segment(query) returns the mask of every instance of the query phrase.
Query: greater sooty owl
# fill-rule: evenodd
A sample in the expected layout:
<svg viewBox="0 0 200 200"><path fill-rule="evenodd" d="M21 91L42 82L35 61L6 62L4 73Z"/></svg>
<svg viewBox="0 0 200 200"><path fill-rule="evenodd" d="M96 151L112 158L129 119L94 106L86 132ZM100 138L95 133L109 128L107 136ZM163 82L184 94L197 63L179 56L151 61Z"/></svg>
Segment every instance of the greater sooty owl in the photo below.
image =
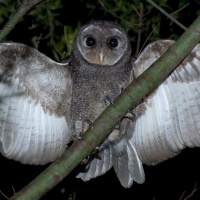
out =
<svg viewBox="0 0 200 200"><path fill-rule="evenodd" d="M131 56L131 49L129 40L124 30L118 25L112 22L102 21L93 21L82 27L75 38L72 55L66 62L60 63L55 62L38 51L23 44L6 42L0 44L0 148L1 154L8 158L13 159L25 164L45 164L53 161L62 155L70 141L79 136L89 127L89 123L94 121L106 107L110 100L114 99L121 93L122 89L127 87L133 79L141 74L174 43L169 40L162 40L149 44L140 55L136 62ZM121 120L119 124L103 143L99 146L99 157L94 157L89 164L86 172L80 172L77 177L81 178L85 181L103 174L113 167L123 187L130 187L134 181L143 184L145 177L142 164L155 165L177 155L186 147L200 147L200 45L197 45L169 77L139 105L134 108L135 118L128 114Z"/></svg>

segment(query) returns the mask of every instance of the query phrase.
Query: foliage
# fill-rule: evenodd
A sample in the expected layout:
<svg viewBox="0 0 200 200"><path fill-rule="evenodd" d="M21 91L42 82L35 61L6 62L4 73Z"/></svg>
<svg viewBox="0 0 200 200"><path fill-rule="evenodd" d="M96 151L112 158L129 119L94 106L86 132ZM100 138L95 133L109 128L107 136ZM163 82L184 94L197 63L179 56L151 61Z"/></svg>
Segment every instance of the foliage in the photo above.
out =
<svg viewBox="0 0 200 200"><path fill-rule="evenodd" d="M5 0L0 0L0 25L5 24L13 12L15 12L17 7L21 4L20 3L19 1Z"/></svg>

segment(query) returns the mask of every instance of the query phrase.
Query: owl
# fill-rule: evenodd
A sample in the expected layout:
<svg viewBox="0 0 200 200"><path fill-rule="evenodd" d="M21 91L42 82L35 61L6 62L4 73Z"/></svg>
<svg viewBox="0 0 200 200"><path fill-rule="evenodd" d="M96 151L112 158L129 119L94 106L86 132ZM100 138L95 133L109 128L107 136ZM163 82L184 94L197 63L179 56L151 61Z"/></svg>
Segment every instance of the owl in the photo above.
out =
<svg viewBox="0 0 200 200"><path fill-rule="evenodd" d="M69 143L80 137L87 129L92 127L92 123L111 102L137 77L143 72L167 50L174 42L170 40L159 40L148 45L136 60L131 55L131 45L125 30L116 23L107 21L92 21L81 28L77 34L73 44L73 52L69 59L59 63L52 60L35 49L19 43L6 42L0 43L0 153L9 159L13 159L24 164L41 165L54 161L62 155ZM104 174L113 167L122 186L130 187L134 181L142 184L145 180L143 165L156 165L179 154L186 147L200 147L200 45L197 45L193 50L157 89L150 93L147 97L122 119L116 127L99 147L99 156L93 156L87 164L87 170L79 173L77 177L85 181Z"/></svg>

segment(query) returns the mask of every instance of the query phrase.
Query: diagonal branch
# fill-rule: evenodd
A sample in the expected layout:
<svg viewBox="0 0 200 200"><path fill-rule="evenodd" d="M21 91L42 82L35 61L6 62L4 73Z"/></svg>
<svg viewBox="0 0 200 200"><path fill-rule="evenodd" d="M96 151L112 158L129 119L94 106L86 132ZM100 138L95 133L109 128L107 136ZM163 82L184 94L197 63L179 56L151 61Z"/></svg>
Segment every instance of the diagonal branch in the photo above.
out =
<svg viewBox="0 0 200 200"><path fill-rule="evenodd" d="M23 17L26 13L36 5L40 3L46 1L44 0L23 0L22 4L21 5L15 14L13 14L9 20L5 25L1 31L0 29L0 41L1 41L5 40L8 34L13 30L16 25Z"/></svg>
<svg viewBox="0 0 200 200"><path fill-rule="evenodd" d="M146 95L152 90L156 88L158 84L165 80L169 74L188 54L200 40L200 16L194 22L188 29L170 49L147 70L128 86L120 96L116 98L114 102L115 106L111 105L107 107L94 123L93 126L93 130L89 129L83 136L83 140L75 142L71 146L60 159L56 161L52 164L40 175L28 185L21 190L12 197L11 200L17 199L24 200L35 200L39 199L55 186L74 169L74 168L104 140L114 128L117 123L123 118L126 113L130 110Z"/></svg>

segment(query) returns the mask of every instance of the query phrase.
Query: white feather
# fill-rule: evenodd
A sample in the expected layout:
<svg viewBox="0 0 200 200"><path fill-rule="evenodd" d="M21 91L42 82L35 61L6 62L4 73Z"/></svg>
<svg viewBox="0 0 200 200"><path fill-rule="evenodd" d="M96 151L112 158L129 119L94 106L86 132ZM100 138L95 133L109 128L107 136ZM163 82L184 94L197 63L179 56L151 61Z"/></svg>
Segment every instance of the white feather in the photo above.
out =
<svg viewBox="0 0 200 200"><path fill-rule="evenodd" d="M132 178L131 182L130 180L129 183L129 188L132 184L132 179L133 180L140 184L144 183L145 179L144 169L143 168L142 163L138 156L137 152L133 144L129 141L128 140L127 146L128 160L128 168Z"/></svg>
<svg viewBox="0 0 200 200"><path fill-rule="evenodd" d="M88 172L80 172L76 177L76 178L80 178L84 181L87 181L98 176L105 174L112 166L112 149L113 148L110 147L100 150L98 157L100 158L94 158L90 163L89 162L87 167L86 165L87 171Z"/></svg>
<svg viewBox="0 0 200 200"><path fill-rule="evenodd" d="M149 165L155 165L167 159L175 156L186 147L200 147L200 76L200 45L197 45L193 51L163 83L153 92L148 96L148 100L144 104L146 110L136 121L135 129L132 137L130 140L135 147L140 159L145 163ZM158 57L152 51L150 56L144 55L148 57L147 63L151 64ZM145 51L149 53L155 44L151 44ZM135 63L137 70L140 68L136 66L142 61L142 57L138 62ZM157 41L156 46L164 44ZM143 72L137 71L138 75ZM142 68L148 67L147 65Z"/></svg>
<svg viewBox="0 0 200 200"><path fill-rule="evenodd" d="M69 128L66 122L65 117L58 117L45 113L39 102L35 106L35 102L30 100L25 94L24 89L18 90L17 87L19 83L18 79L15 79L12 87L5 84L0 83L0 87L1 91L0 96L1 101L0 106L1 113L0 118L0 129L1 133L0 140L1 138L0 149L2 154L6 157L12 159L17 160L23 163L36 164L45 164L54 160L62 154L67 146L70 139L68 135L69 131Z"/></svg>

